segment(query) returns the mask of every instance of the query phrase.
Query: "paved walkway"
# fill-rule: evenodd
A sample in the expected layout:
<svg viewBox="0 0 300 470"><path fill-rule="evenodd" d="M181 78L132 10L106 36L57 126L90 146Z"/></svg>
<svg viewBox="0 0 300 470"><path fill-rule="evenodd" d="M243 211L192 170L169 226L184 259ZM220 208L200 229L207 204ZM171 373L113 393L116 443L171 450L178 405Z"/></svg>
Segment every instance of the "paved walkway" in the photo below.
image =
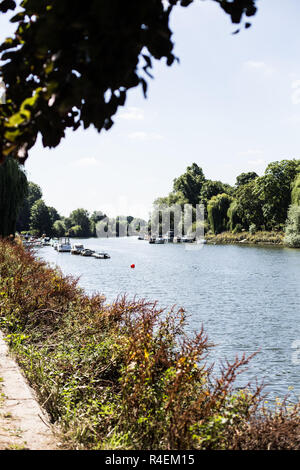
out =
<svg viewBox="0 0 300 470"><path fill-rule="evenodd" d="M59 448L56 440L54 437L48 418L37 403L33 390L30 388L16 363L9 354L8 348L4 340L4 335L0 331L0 450L20 449L37 450L53 450Z"/></svg>

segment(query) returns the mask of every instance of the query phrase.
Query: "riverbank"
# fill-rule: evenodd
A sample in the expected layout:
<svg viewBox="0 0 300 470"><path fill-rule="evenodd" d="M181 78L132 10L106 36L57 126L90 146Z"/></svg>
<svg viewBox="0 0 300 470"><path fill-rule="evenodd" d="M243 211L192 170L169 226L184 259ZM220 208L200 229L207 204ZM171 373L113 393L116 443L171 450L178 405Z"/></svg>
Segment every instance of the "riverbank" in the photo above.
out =
<svg viewBox="0 0 300 470"><path fill-rule="evenodd" d="M276 232L260 231L253 234L246 232L236 233L228 232L224 232L216 235L212 234L206 234L205 238L208 244L244 244L267 245L284 246L284 232Z"/></svg>
<svg viewBox="0 0 300 470"><path fill-rule="evenodd" d="M64 446L71 449L160 449L164 450L207 449L300 449L300 424L299 405L289 408L279 407L276 413L268 412L264 407L259 389L234 391L235 378L249 361L244 356L225 366L217 378L206 364L206 352L212 348L202 330L193 338L183 333L187 315L182 309L165 312L155 304L139 300L130 301L123 298L108 305L99 294L88 298L73 278L63 276L57 269L53 269L19 246L0 241L0 328L5 332L10 348L53 423L59 423Z"/></svg>

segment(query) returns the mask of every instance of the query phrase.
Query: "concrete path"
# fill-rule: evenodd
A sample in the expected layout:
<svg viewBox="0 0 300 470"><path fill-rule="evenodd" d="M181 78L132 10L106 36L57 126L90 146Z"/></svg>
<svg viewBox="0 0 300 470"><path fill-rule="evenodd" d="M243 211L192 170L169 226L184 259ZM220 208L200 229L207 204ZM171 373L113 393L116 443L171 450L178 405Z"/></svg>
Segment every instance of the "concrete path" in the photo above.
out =
<svg viewBox="0 0 300 470"><path fill-rule="evenodd" d="M55 438L47 416L37 403L34 392L27 383L19 367L10 355L2 333L0 331L0 450L20 449L37 450L54 450L59 448L59 444Z"/></svg>

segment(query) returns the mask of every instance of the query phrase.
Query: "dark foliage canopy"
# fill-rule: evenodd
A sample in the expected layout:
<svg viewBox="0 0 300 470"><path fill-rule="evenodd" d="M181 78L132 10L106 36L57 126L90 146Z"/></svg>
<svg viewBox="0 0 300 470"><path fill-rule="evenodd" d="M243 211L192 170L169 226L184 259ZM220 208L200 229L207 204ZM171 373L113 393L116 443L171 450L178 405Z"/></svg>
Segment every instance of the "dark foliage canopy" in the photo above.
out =
<svg viewBox="0 0 300 470"><path fill-rule="evenodd" d="M111 129L113 118L120 106L124 106L128 90L141 85L145 96L147 91L147 80L153 65L153 59L165 59L167 65L171 66L176 58L169 24L171 12L175 6L187 7L194 0L170 0L167 4L161 0L89 0L84 3L80 0L67 0L23 0L21 8L10 21L16 23L16 32L12 38L7 38L0 46L0 57L3 62L0 71L7 88L7 104L0 107L0 160L11 154L24 162L30 150L40 133L44 147L56 147L64 136L67 128L75 130L82 126L86 129L92 125L99 131ZM256 13L255 0L211 0L218 2L223 10L230 16L233 23L240 23L244 16L251 17ZM14 0L2 0L0 4L0 15L16 8ZM249 27L251 23L245 22L245 28Z"/></svg>

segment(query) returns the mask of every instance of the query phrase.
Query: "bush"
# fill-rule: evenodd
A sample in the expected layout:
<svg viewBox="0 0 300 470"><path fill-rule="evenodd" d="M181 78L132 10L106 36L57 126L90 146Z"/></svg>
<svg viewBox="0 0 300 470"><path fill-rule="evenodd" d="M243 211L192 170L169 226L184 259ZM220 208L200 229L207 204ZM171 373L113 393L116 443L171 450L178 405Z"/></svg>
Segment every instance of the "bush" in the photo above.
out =
<svg viewBox="0 0 300 470"><path fill-rule="evenodd" d="M243 229L242 225L238 223L233 230L232 233L236 234L237 233L241 233Z"/></svg>
<svg viewBox="0 0 300 470"><path fill-rule="evenodd" d="M279 444L283 448L300 449L298 434L290 432L286 438L286 430L298 430L299 420L296 406L294 415L282 408L279 423L277 415L260 415L261 387L247 390L234 391L235 379L250 359L244 356L222 366L219 376L214 375L207 362L207 353L212 347L203 330L191 337L184 333L186 315L183 309L164 311L154 303L143 300L120 298L109 306L101 295L86 296L73 278L65 277L57 270L51 268L18 245L1 241L0 249L0 326L6 332L8 341L26 375L54 422L59 423L68 447L76 449L158 449L167 450L243 448L248 445L266 448ZM268 439L258 441L264 429L268 429Z"/></svg>
<svg viewBox="0 0 300 470"><path fill-rule="evenodd" d="M69 230L69 236L71 237L80 238L78 237L83 237L83 230L81 226L79 225L75 225L77 226L72 226Z"/></svg>
<svg viewBox="0 0 300 470"><path fill-rule="evenodd" d="M249 232L251 235L256 233L257 232L257 228L256 224L251 224L249 228Z"/></svg>

